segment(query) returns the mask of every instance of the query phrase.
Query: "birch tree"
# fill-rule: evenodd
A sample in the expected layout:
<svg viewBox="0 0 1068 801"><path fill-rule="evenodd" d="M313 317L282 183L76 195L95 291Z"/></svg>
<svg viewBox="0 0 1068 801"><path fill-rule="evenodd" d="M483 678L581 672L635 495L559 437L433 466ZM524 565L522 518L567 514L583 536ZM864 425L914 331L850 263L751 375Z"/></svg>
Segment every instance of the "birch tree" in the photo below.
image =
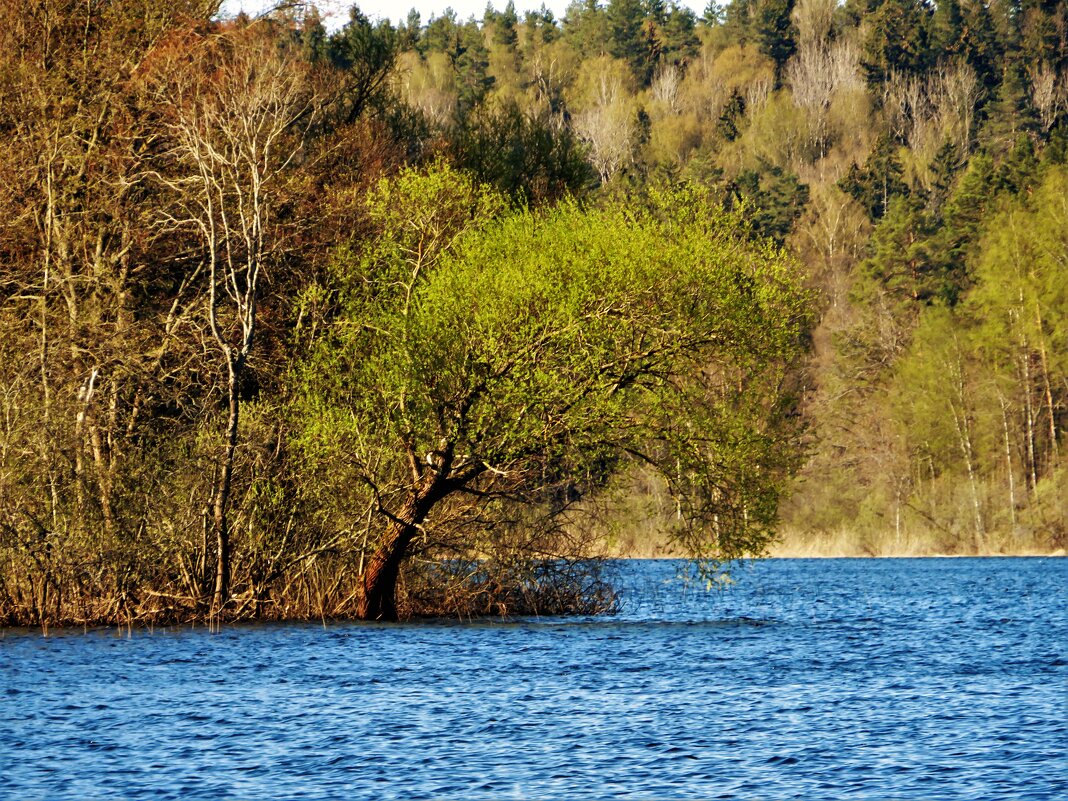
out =
<svg viewBox="0 0 1068 801"><path fill-rule="evenodd" d="M227 602L230 590L230 533L228 520L235 454L238 445L244 377L257 334L259 301L263 282L283 258L288 246L286 207L293 195L293 170L305 152L306 140L320 110L307 77L308 64L257 25L205 37L194 45L192 58L163 86L175 99L165 127L170 145L163 180L175 197L170 222L194 235L206 281L204 312L207 331L220 357L225 377L226 416L211 507L215 554L211 609L217 614Z"/></svg>

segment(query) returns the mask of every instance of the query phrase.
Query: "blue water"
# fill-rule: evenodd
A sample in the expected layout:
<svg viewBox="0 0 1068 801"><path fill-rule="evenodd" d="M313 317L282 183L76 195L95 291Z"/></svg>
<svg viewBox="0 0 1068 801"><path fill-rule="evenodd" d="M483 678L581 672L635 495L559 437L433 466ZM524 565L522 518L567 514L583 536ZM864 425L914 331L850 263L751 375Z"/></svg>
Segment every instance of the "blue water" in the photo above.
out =
<svg viewBox="0 0 1068 801"><path fill-rule="evenodd" d="M272 625L190 630L0 635L0 799L267 799L426 798L1067 799L1068 779L1068 559L954 560L775 560L741 571L736 585L720 593L678 583L673 562L635 562L618 565L625 607L616 617L455 623Z"/></svg>

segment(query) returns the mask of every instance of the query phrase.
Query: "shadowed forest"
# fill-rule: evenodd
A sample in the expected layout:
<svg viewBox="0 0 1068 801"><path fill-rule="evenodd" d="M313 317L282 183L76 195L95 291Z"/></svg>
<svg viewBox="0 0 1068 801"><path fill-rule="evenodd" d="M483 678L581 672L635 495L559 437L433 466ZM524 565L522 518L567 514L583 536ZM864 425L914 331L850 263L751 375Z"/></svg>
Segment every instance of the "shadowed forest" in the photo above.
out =
<svg viewBox="0 0 1068 801"><path fill-rule="evenodd" d="M563 17L488 8L482 19L409 17L403 26L369 20L354 7L342 27L326 27L313 6L285 6L262 17L222 20L209 0L35 0L0 5L0 618L11 624L596 612L615 604L602 557L609 553L689 555L710 582L729 561L777 548L800 554L1049 553L1068 546L1068 474L1063 447L1068 375L1068 10L1062 0L739 0L696 14L660 0L576 1Z"/></svg>

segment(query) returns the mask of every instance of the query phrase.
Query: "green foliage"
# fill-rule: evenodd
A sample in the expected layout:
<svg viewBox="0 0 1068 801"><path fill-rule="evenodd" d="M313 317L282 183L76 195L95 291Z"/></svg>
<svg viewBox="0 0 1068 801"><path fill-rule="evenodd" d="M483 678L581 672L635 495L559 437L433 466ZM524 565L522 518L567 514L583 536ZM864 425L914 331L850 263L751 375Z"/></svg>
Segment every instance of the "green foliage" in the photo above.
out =
<svg viewBox="0 0 1068 801"><path fill-rule="evenodd" d="M707 563L760 551L771 535L779 491L798 454L784 381L803 340L808 304L791 262L780 252L747 244L736 235L737 219L707 212L708 196L694 190L654 196L649 209L613 205L591 212L567 202L544 214L519 213L491 222L503 206L500 197L441 165L425 174L409 171L378 187L369 198L369 211L382 233L374 247L339 255L334 271L338 316L301 373L306 414L301 442L309 457L334 464L339 482L363 481L386 514L411 481L412 459L447 473L457 492L482 496L485 522L520 501L550 504L560 486L580 495L594 492L629 459L656 466L672 488L682 514L676 537ZM433 522L423 524L433 540Z"/></svg>
<svg viewBox="0 0 1068 801"><path fill-rule="evenodd" d="M558 200L569 194L579 195L593 183L595 177L585 155L585 149L570 131L544 115L536 116L525 114L514 102L493 110L483 108L467 117L453 136L454 161L458 166L472 173L480 181L491 184L520 203L537 205Z"/></svg>
<svg viewBox="0 0 1068 801"><path fill-rule="evenodd" d="M853 163L847 176L839 183L840 187L860 203L866 210L873 221L880 219L887 211L893 198L909 194L909 189L903 180L903 169L896 153L896 147L890 137L884 135L879 137L872 152L862 169Z"/></svg>
<svg viewBox="0 0 1068 801"><path fill-rule="evenodd" d="M894 73L913 75L922 72L929 64L929 57L927 38L929 8L919 0L883 0L872 18L867 37L864 43L864 58L863 65L869 84L874 87L885 81Z"/></svg>
<svg viewBox="0 0 1068 801"><path fill-rule="evenodd" d="M346 121L351 123L360 116L369 104L381 98L388 78L396 62L399 41L397 33L388 21L373 24L357 7L352 6L348 23L325 41L321 41L321 24L316 16L306 44L316 56L321 52L345 77L342 89L348 102L345 109Z"/></svg>
<svg viewBox="0 0 1068 801"><path fill-rule="evenodd" d="M1021 136L1035 133L1038 128L1037 114L1033 104L1028 77L1020 58L1012 58L1006 63L1002 78L991 103L987 108L988 117L981 133L981 141L995 153L1003 153L1016 145Z"/></svg>
<svg viewBox="0 0 1068 801"><path fill-rule="evenodd" d="M790 232L808 202L809 190L795 175L773 165L763 164L761 170L751 170L741 173L735 181L736 190L746 202L747 218L758 235L782 243Z"/></svg>
<svg viewBox="0 0 1068 801"><path fill-rule="evenodd" d="M796 52L796 29L792 21L792 13L794 6L794 0L759 0L755 4L755 12L751 18L751 27L754 39L759 45L761 52L773 60L776 65L777 74L781 75L786 62Z"/></svg>
<svg viewBox="0 0 1068 801"><path fill-rule="evenodd" d="M261 18L218 19L212 0L30 1L0 5L0 263L0 609L11 620L175 619L198 616L219 546L205 540L204 508L221 482L218 350L204 339L210 285L191 177L176 174L178 122L194 135L206 97L219 102L223 120L285 118L286 148L263 204L244 204L256 187L224 189L226 241L264 261L254 346L234 383L244 428L232 454L233 616L351 613L367 557L416 483L445 463L439 428L453 439L452 468L484 452L481 471L435 507L415 552L460 555L467 567L497 548L505 577L532 576L530 547L577 553L578 510L642 507L627 465L648 456L642 476L674 492L680 506L651 511L651 521L692 520L695 536L674 532L699 554L715 529L718 503L739 552L738 509L757 516L749 543L757 550L767 532L771 474L785 475L794 431L780 348L766 374L756 368L763 329L776 330L775 315L753 299L780 254L753 240L768 235L802 256L804 280L820 297L801 411L816 434L791 519L873 551L889 540L960 550L1053 546L1064 541L1065 310L1064 173L1068 145L1064 92L1068 4L1054 0L847 0L736 0L702 17L669 0L575 0L561 21L545 8L519 15L512 4L465 22L450 11L425 23L415 11L396 29L353 9L340 31L287 4ZM278 138L221 169L222 151L200 153L201 165L221 181L281 152ZM667 340L719 320L718 340L683 354ZM458 429L456 403L481 375L487 382ZM660 359L611 360L644 337ZM706 194L660 190L685 176L708 185ZM441 157L470 171L407 171ZM537 433L539 449L517 457L516 443ZM427 598L449 593L432 580L417 585ZM522 343L557 331L533 356ZM613 312L583 317L601 298ZM568 390L590 391L564 410ZM241 322L223 314L224 335ZM215 143L220 124L199 132ZM604 185L589 186L593 163Z"/></svg>

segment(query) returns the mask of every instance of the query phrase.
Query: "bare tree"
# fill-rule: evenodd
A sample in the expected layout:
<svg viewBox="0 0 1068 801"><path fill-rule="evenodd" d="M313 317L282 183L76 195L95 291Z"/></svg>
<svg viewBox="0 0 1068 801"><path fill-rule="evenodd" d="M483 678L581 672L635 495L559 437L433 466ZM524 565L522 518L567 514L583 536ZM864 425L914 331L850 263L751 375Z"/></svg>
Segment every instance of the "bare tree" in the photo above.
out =
<svg viewBox="0 0 1068 801"><path fill-rule="evenodd" d="M855 46L848 42L831 42L823 38L803 40L797 53L787 64L787 76L791 86L794 103L806 112L809 119L813 142L818 148L821 156L826 155L830 137L828 113L835 96L839 93L858 89L863 85L859 67L859 55Z"/></svg>
<svg viewBox="0 0 1068 801"><path fill-rule="evenodd" d="M834 15L838 6L837 0L798 0L793 9L791 17L798 30L798 40L801 45L820 43L826 42L832 27Z"/></svg>
<svg viewBox="0 0 1068 801"><path fill-rule="evenodd" d="M595 96L592 103L583 111L575 114L573 124L576 134L590 145L590 158L603 183L609 182L613 176L631 162L636 138L635 119L626 91L618 77L605 73L600 76L595 85Z"/></svg>
<svg viewBox="0 0 1068 801"><path fill-rule="evenodd" d="M667 64L660 67L657 71L650 86L650 90L654 100L661 103L673 113L678 114L680 110L679 97L679 90L682 79L682 72L676 64Z"/></svg>
<svg viewBox="0 0 1068 801"><path fill-rule="evenodd" d="M1031 72L1032 95L1034 104L1039 113L1044 130L1048 131L1052 128L1058 117L1068 106L1068 74L1063 72L1059 73L1049 63L1042 63L1035 66Z"/></svg>
<svg viewBox="0 0 1068 801"><path fill-rule="evenodd" d="M966 160L971 148L975 111L981 95L981 90L974 70L963 61L940 65L925 77L891 74L884 86L884 106L894 135L908 142L910 152L916 159L920 179L926 182L930 179L928 169L940 147L947 141L953 145L961 164Z"/></svg>
<svg viewBox="0 0 1068 801"><path fill-rule="evenodd" d="M207 279L205 313L208 331L223 360L226 378L227 417L212 501L212 524L215 542L215 564L211 611L218 613L228 600L230 591L230 536L228 516L235 454L238 444L243 377L257 332L257 312L261 284L267 271L281 259L286 247L284 208L292 193L290 170L301 158L318 110L305 63L283 49L272 35L256 26L209 37L200 42L187 68L178 72L169 86L174 98L173 111L167 127L171 144L165 182L176 198L171 223L194 232Z"/></svg>

